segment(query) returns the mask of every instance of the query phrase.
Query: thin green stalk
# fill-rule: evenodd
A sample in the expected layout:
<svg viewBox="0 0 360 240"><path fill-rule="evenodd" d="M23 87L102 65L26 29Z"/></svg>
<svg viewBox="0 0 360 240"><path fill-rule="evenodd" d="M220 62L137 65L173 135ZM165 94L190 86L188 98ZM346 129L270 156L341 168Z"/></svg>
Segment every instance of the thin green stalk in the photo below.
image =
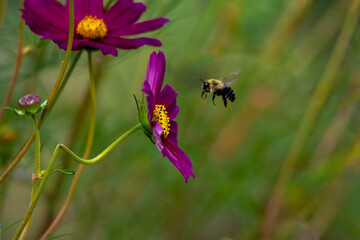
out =
<svg viewBox="0 0 360 240"><path fill-rule="evenodd" d="M67 66L72 48L74 29L74 0L69 0L69 32L68 43L65 57L61 69L50 96L49 96L47 105L42 113L38 123L38 127L40 128L45 118L52 108L55 103L56 97L59 93L58 89L63 79ZM32 134L22 149L13 161L1 176L0 179L1 184L7 176L18 163L22 158L29 148L35 136ZM69 77L72 72L71 68L69 71ZM77 63L77 60L72 63L75 64Z"/></svg>
<svg viewBox="0 0 360 240"><path fill-rule="evenodd" d="M32 117L33 125L34 129L35 141L35 173L36 177L39 177L40 175L40 138L39 131L35 115L30 116Z"/></svg>
<svg viewBox="0 0 360 240"><path fill-rule="evenodd" d="M95 163L102 159L104 157L114 148L126 138L134 132L142 128L141 124L139 123L121 136L108 147L102 152L95 157L91 159L87 159L81 158L79 157L68 148L64 145L61 144L59 145L61 149L65 152L74 160L82 164L86 165L90 165Z"/></svg>
<svg viewBox="0 0 360 240"><path fill-rule="evenodd" d="M35 171L32 184L31 201L33 201L39 181L40 175L40 138L39 131L35 115L31 115L32 120L33 124L35 139ZM24 239L30 227L32 219L32 215L31 215L24 229L21 234L20 239Z"/></svg>
<svg viewBox="0 0 360 240"><path fill-rule="evenodd" d="M95 129L96 117L96 91L94 75L93 69L92 58L92 54L90 50L88 52L89 80L89 89L91 101L90 108L91 106L90 120L88 136L86 148L83 157L85 160L89 156L93 141ZM83 170L84 165L80 164L77 170L73 181L66 199L64 203L56 217L52 223L40 239L45 239L52 231L62 218L66 211L70 203L78 182Z"/></svg>
<svg viewBox="0 0 360 240"><path fill-rule="evenodd" d="M43 219L43 226L39 230L39 236L44 233L58 213L55 210L56 203L62 193L59 190L64 183L65 175L59 174L56 179L50 192L47 192L47 201L48 209L44 211L46 212L45 216ZM91 99L88 88L86 90L83 99L79 107L73 122L72 127L71 133L69 135L69 145L66 145L71 149L77 140L78 135L80 130L84 124L83 122L87 115L86 113L90 105ZM96 87L96 91L99 91L99 85L101 81L104 69L103 65L110 59L102 55L100 60L94 67L94 76ZM68 168L69 161L73 161L65 154L63 156L62 164L64 168Z"/></svg>
<svg viewBox="0 0 360 240"><path fill-rule="evenodd" d="M24 218L21 224L17 230L13 238L13 240L17 240L32 214L35 207L37 203L41 193L47 181L49 176L52 171L56 158L60 149L60 148L59 144L55 149L55 150L51 159L48 166L47 170L46 170L43 178L37 190Z"/></svg>
<svg viewBox="0 0 360 240"><path fill-rule="evenodd" d="M96 110L97 112L96 103L96 89L94 75L92 59L92 55L91 51L88 51L88 58L89 76L89 80L90 80L89 84L89 88L91 100L91 105L90 122L87 143L85 151L84 158L88 158L92 145L94 136L96 119Z"/></svg>
<svg viewBox="0 0 360 240"><path fill-rule="evenodd" d="M260 239L267 239L270 237L274 227L286 192L287 186L290 180L294 170L294 168L314 124L316 119L329 95L331 89L337 72L344 57L346 49L353 33L355 28L359 13L360 0L353 0L350 6L338 39L331 56L322 78L319 83L305 112L290 149L286 157L268 204L260 235Z"/></svg>
<svg viewBox="0 0 360 240"><path fill-rule="evenodd" d="M121 136L111 144L111 145L98 155L92 159L88 160L83 159L79 157L70 150L64 146L65 145L60 144L55 148L54 152L47 169L37 191L36 192L28 210L20 226L14 236L12 240L18 239L22 231L29 220L31 216L39 198L41 193L42 192L50 174L52 172L54 164L60 149L64 150L71 158L79 162L85 162L85 164L91 164L95 163L104 157L117 145L137 130L142 128L141 124L139 123ZM46 232L40 239L45 239L50 232ZM89 162L86 161L91 161Z"/></svg>

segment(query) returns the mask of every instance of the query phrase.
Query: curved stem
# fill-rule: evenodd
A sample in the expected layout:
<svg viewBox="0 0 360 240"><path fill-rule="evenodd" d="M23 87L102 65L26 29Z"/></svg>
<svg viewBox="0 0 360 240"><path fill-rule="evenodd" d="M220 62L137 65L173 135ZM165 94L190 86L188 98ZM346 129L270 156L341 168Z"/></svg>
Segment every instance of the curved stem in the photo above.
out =
<svg viewBox="0 0 360 240"><path fill-rule="evenodd" d="M43 219L42 227L39 230L39 237L46 231L58 213L59 212L55 212L56 208L56 204L62 193L58 190L62 188L64 183L66 176L62 174L58 174L49 192L47 192L47 210L45 210L46 213ZM71 132L69 134L69 140L67 145L71 150L78 138L79 132L84 124L84 121L87 115L86 113L90 106L91 98L90 94L88 89L83 89L85 90L84 95L78 109L73 121ZM103 65L110 59L102 55L100 59L94 67L94 76L96 87L96 91L99 92L99 86L102 82L102 77L104 70ZM61 161L64 168L69 168L69 162L73 160L64 153Z"/></svg>
<svg viewBox="0 0 360 240"><path fill-rule="evenodd" d="M121 136L108 147L102 152L95 157L91 159L87 159L81 158L79 157L68 148L64 145L61 144L59 145L61 149L65 152L74 160L82 164L86 165L90 165L95 163L102 159L104 157L114 148L126 138L134 132L142 128L141 124L139 123Z"/></svg>
<svg viewBox="0 0 360 240"><path fill-rule="evenodd" d="M65 152L69 154L71 158L79 158L73 152L68 149L63 145L59 144L55 149L52 157L46 170L43 178L32 200L28 210L20 226L14 236L12 240L18 239L26 224L29 220L36 205L41 193L42 192L50 174L52 172L54 164L60 149L64 150ZM68 196L72 196L75 190L78 181L81 174L76 174L73 183L71 187L66 201L67 205L65 209L65 203L57 217L47 231L43 235L40 239L46 239L56 225L64 214L71 199L72 198ZM97 162L102 158L106 156L114 147L120 143L126 138L136 131L142 128L141 124L139 123L121 136L116 140L107 148L97 156L91 160L97 159L97 161L93 161L93 163ZM81 164L79 168L82 166L81 173L84 165ZM62 214L60 217L60 212Z"/></svg>
<svg viewBox="0 0 360 240"><path fill-rule="evenodd" d="M33 179L32 187L31 200L32 201L33 201L35 193L36 193L37 186L39 182L40 172L40 138L38 126L37 124L35 115L31 115L33 124L35 139L35 173L32 179ZM31 215L24 229L21 234L20 239L24 239L31 224L32 219L32 215Z"/></svg>
<svg viewBox="0 0 360 240"><path fill-rule="evenodd" d="M91 101L90 108L91 108L90 119L89 130L86 148L83 157L84 159L88 158L92 146L95 129L96 117L96 90L93 70L92 57L91 51L89 49L88 54L89 78L89 89ZM43 235L40 239L45 239L52 231L58 223L62 218L66 211L70 203L78 182L83 170L84 166L81 164L78 168L66 199L64 203L56 217L50 226Z"/></svg>
<svg viewBox="0 0 360 240"><path fill-rule="evenodd" d="M17 56L13 75L8 91L1 108L0 111L0 124L2 120L2 119L4 115L4 107L8 106L14 90L18 77L20 71L23 54L23 48L24 28L24 20L20 17L19 32L18 43ZM21 0L21 9L23 9L24 4L24 0Z"/></svg>
<svg viewBox="0 0 360 240"><path fill-rule="evenodd" d="M52 91L52 92L57 91L55 95L50 95L49 100L48 98L47 112L44 111L41 116L38 123L38 128L40 128L44 119L49 112L51 111L51 107L54 105L64 86L70 77L81 55L82 51L80 51L76 56L71 64L71 65L68 71L65 76L62 84L58 90L56 91L56 90L59 86L58 81L56 82L54 87ZM0 184L4 181L7 176L23 157L31 145L34 139L34 134L32 134L24 146L13 161L4 172L1 176L0 179ZM68 59L66 54L64 61L63 68L67 66ZM70 54L71 48L68 48L66 52ZM58 79L59 81L59 78L62 73L62 71L60 71ZM50 107L49 102L53 102L52 103ZM71 23L70 25L70 31L71 29ZM72 1L69 2L73 2L73 0Z"/></svg>

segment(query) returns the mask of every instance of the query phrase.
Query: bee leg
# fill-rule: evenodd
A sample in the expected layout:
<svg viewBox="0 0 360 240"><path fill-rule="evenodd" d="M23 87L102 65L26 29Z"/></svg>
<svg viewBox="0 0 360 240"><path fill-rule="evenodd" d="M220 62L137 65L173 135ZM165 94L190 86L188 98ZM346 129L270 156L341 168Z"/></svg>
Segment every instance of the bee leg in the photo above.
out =
<svg viewBox="0 0 360 240"><path fill-rule="evenodd" d="M225 96L226 95L222 95L223 100L225 108L229 110L229 111L233 110L229 107L227 107L227 100Z"/></svg>
<svg viewBox="0 0 360 240"><path fill-rule="evenodd" d="M202 91L201 97L202 99L206 99L207 97L207 93L206 95L205 91Z"/></svg>
<svg viewBox="0 0 360 240"><path fill-rule="evenodd" d="M214 103L215 97L215 95L213 93L212 101L215 106L216 106L215 101Z"/></svg>

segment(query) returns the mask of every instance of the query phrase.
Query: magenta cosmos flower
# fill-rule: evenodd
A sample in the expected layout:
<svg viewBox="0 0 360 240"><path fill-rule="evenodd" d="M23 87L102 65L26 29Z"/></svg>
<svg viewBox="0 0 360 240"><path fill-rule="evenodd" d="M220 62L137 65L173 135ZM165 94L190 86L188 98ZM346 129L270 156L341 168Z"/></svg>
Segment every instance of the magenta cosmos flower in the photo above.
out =
<svg viewBox="0 0 360 240"><path fill-rule="evenodd" d="M111 7L105 11L103 5L103 0L74 0L74 24L75 24L73 45L72 50L80 50L86 47L100 49L103 54L110 54L117 56L117 48L124 49L136 49L144 45L157 46L163 45L158 39L144 37L134 38L125 38L129 36L156 30L160 28L170 20L163 18L158 18L137 23L137 21L146 9L145 5L141 3L134 3L133 0L119 0ZM45 39L53 40L62 50L67 48L69 26L68 1L64 5L55 0L25 0L22 17L31 30Z"/></svg>
<svg viewBox="0 0 360 240"><path fill-rule="evenodd" d="M188 156L178 147L177 135L178 131L178 125L174 120L180 110L176 103L177 92L168 84L161 90L164 78L165 68L166 63L164 54L161 50L159 53L153 52L150 57L147 70L146 79L144 83L144 88L141 90L148 96L146 97L148 106L147 119L150 124L155 142L158 148L164 156L168 158L180 171L184 177L187 182L190 176L194 177L192 163Z"/></svg>

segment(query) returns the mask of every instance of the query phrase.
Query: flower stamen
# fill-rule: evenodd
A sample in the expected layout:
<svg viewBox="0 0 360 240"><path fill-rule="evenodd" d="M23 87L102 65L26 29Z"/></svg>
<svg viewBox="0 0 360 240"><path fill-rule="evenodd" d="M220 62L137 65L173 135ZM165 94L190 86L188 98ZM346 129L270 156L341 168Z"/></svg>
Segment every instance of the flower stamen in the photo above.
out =
<svg viewBox="0 0 360 240"><path fill-rule="evenodd" d="M169 133L170 129L170 122L166 109L164 105L155 105L155 108L153 112L153 121L157 121L161 126L163 130L163 135L165 139Z"/></svg>
<svg viewBox="0 0 360 240"><path fill-rule="evenodd" d="M84 37L84 38L93 39L100 39L105 37L107 33L107 27L103 20L104 19L98 19L95 15L93 18L90 14L89 16L85 16L85 18L81 20L77 26L76 33Z"/></svg>

